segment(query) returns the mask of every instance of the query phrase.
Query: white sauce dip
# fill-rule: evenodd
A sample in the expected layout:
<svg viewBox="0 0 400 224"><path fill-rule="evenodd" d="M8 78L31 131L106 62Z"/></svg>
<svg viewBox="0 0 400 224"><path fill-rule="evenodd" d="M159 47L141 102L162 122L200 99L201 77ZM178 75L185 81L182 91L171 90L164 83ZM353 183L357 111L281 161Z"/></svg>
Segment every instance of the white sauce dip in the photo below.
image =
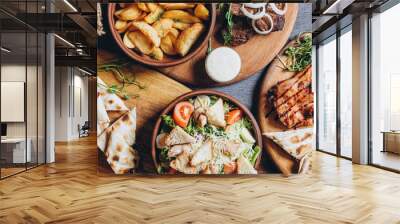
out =
<svg viewBox="0 0 400 224"><path fill-rule="evenodd" d="M231 48L227 47L220 47L212 50L209 54L206 59L205 63L206 71L211 79L217 82L227 82L232 80L239 74L241 67L241 60L239 55L236 51Z"/></svg>

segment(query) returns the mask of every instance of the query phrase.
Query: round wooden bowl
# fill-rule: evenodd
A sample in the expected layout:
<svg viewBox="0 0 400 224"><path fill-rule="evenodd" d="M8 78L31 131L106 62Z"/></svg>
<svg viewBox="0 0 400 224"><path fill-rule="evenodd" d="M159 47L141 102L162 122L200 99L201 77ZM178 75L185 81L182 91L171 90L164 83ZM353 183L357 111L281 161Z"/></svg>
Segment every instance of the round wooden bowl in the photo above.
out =
<svg viewBox="0 0 400 224"><path fill-rule="evenodd" d="M188 54L183 57L178 55L174 56L171 56L164 54L164 59L160 61L154 59L146 55L144 55L132 49L127 48L124 44L121 35L114 27L115 22L114 13L116 11L117 3L109 3L108 10L108 20L111 33L117 44L121 50L131 58L144 64L152 66L163 67L178 65L187 61L200 52L206 46L215 26L216 20L216 16L217 12L215 4L205 4L208 9L210 13L210 19L204 22L207 31L203 33L191 48Z"/></svg>
<svg viewBox="0 0 400 224"><path fill-rule="evenodd" d="M176 104L178 103L199 95L214 95L220 97L225 100L227 100L231 102L244 112L245 116L249 118L253 127L252 133L256 141L256 145L262 148L262 137L260 129L256 120L252 114L240 101L233 97L224 93L218 91L205 89L207 90L196 90L182 95L177 98L168 105L161 113L159 117L156 122L155 126L153 130L151 141L152 141L152 156L154 164L157 169L158 165L158 157L156 145L156 138L159 132L162 121L161 116L171 114ZM258 171L259 169L261 158L262 153L260 153L256 161L255 167Z"/></svg>

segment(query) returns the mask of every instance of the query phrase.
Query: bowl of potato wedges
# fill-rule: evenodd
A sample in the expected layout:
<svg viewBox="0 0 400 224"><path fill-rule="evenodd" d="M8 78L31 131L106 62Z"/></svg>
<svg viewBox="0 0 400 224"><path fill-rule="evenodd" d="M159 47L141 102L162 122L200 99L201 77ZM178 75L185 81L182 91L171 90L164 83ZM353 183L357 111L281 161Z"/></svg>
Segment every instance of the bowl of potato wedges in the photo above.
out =
<svg viewBox="0 0 400 224"><path fill-rule="evenodd" d="M215 4L197 3L113 3L109 4L108 15L110 30L116 42L122 50L131 58L144 64L152 66L174 66L185 62L201 51L206 46L215 26L216 16L216 9Z"/></svg>

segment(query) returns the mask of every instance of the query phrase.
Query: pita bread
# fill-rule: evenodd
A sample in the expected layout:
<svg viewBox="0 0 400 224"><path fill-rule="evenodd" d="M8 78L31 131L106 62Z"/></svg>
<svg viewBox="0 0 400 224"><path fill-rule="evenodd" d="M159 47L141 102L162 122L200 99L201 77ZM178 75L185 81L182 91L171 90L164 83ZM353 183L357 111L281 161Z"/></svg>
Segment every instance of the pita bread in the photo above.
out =
<svg viewBox="0 0 400 224"><path fill-rule="evenodd" d="M121 174L126 173L138 166L139 157L137 151L132 148L132 146L135 142L136 120L136 107L129 111L123 101L118 95L107 91L107 85L98 76L97 83L97 107L98 119L97 124L98 132L97 145L100 150L104 152L108 162L115 174Z"/></svg>
<svg viewBox="0 0 400 224"><path fill-rule="evenodd" d="M105 129L97 138L97 146L100 150L104 152L107 145L107 140L110 133L110 129Z"/></svg>
<svg viewBox="0 0 400 224"><path fill-rule="evenodd" d="M206 115L209 123L218 127L224 127L226 126L224 109L223 102L224 101L220 98L219 98L214 105L213 105L206 110Z"/></svg>
<svg viewBox="0 0 400 224"><path fill-rule="evenodd" d="M112 111L107 111L107 113L111 122L112 123L117 120L128 111L126 110L114 110Z"/></svg>
<svg viewBox="0 0 400 224"><path fill-rule="evenodd" d="M114 94L107 93L102 96L104 104L106 111L127 111L129 110L124 103L120 97L115 94Z"/></svg>
<svg viewBox="0 0 400 224"><path fill-rule="evenodd" d="M120 133L125 141L126 141L128 145L133 145L135 142L136 121L136 108L133 108L130 112L126 113L120 118L112 124L111 128L112 128L111 132L113 133L116 132Z"/></svg>
<svg viewBox="0 0 400 224"><path fill-rule="evenodd" d="M185 144L190 144L195 142L196 141L194 137L191 136L182 129L181 127L177 126L170 132L165 141L165 144L168 146L178 145Z"/></svg>
<svg viewBox="0 0 400 224"><path fill-rule="evenodd" d="M98 146L103 152L105 147L107 139L107 133L109 134L115 132L119 132L127 143L127 144L132 145L135 143L136 120L136 108L133 108L131 111L126 113L122 116L110 126L103 131L103 132L98 138Z"/></svg>
<svg viewBox="0 0 400 224"><path fill-rule="evenodd" d="M127 111L129 110L126 106L123 101L117 94L113 93L109 93L107 90L107 86L104 82L104 81L99 78L97 78L98 88L97 87L98 96L96 97L99 97L103 99L103 103L105 107L106 111Z"/></svg>
<svg viewBox="0 0 400 224"><path fill-rule="evenodd" d="M120 99L118 95L107 92L107 86L102 79L101 80L98 76L97 81L98 85L97 90L97 100L98 120L97 125L98 129L98 137L104 130L104 129L113 123L129 110L125 105L123 101Z"/></svg>
<svg viewBox="0 0 400 224"><path fill-rule="evenodd" d="M280 132L265 133L263 134L269 138L283 149L293 157L299 160L303 158L306 155L314 150L312 144L313 146L313 128L306 128L304 129L299 129Z"/></svg>
<svg viewBox="0 0 400 224"><path fill-rule="evenodd" d="M128 173L132 169L136 168L138 165L139 156L137 151L132 148L125 140L123 133L117 132L112 132L110 138L108 142L107 149L106 153L107 161L113 170L115 174L121 174Z"/></svg>
<svg viewBox="0 0 400 224"><path fill-rule="evenodd" d="M97 141L97 145L100 150L104 152L108 162L115 173L118 174L125 173L134 168L137 167L138 161L139 160L138 153L131 147L135 143L136 119L136 108L133 108L132 110L126 113L122 116L110 126L104 130L102 134L98 137Z"/></svg>
<svg viewBox="0 0 400 224"><path fill-rule="evenodd" d="M110 120L106 111L103 101L101 97L97 97L97 136L98 136L109 126L110 122Z"/></svg>

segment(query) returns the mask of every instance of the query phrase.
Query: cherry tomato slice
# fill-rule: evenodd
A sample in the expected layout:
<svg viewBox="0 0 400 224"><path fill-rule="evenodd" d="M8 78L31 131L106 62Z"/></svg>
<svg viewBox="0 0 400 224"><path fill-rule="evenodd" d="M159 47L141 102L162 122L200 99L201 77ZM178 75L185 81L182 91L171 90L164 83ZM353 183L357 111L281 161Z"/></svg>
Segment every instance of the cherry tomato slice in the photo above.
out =
<svg viewBox="0 0 400 224"><path fill-rule="evenodd" d="M226 114L226 121L228 125L234 124L235 123L241 119L243 115L243 112L241 110L237 109L231 111Z"/></svg>
<svg viewBox="0 0 400 224"><path fill-rule="evenodd" d="M183 128L184 128L187 126L191 116L194 110L194 106L189 102L185 101L177 104L174 109L173 116L174 122L179 126Z"/></svg>

